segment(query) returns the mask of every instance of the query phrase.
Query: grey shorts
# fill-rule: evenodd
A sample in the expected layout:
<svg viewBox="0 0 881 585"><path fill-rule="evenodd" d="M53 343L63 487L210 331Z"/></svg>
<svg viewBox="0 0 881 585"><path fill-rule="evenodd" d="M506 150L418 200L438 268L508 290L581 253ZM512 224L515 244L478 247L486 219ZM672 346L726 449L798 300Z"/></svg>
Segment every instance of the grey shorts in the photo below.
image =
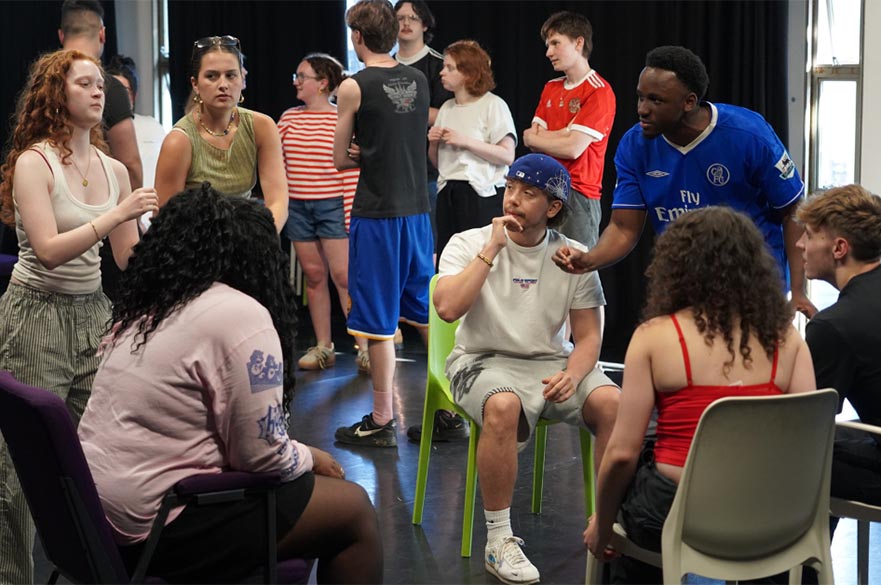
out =
<svg viewBox="0 0 881 585"><path fill-rule="evenodd" d="M572 190L568 199L569 211L569 217L562 226L560 230L564 235L585 245L590 249L594 248L598 240L600 222L602 217L601 203L599 199L590 199L577 191Z"/></svg>
<svg viewBox="0 0 881 585"><path fill-rule="evenodd" d="M566 368L567 362L565 358L522 359L492 353L482 354L464 354L448 365L447 374L451 382L451 391L454 401L462 408L482 427L484 406L489 397L500 392L513 392L520 400L522 409L518 440L522 447L528 440L540 417L563 422L582 428L587 428L582 415L582 408L591 393L597 388L603 386L618 387L598 367L588 373L568 399L561 403L550 402L544 399L542 392L545 385L540 381Z"/></svg>

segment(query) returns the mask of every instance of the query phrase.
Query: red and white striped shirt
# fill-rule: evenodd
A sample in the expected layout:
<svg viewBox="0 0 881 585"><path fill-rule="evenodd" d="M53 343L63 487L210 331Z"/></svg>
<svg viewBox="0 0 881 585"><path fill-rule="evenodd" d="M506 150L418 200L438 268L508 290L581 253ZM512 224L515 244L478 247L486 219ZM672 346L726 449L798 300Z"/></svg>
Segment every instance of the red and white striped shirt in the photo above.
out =
<svg viewBox="0 0 881 585"><path fill-rule="evenodd" d="M360 171L356 169L336 171L333 161L333 141L337 118L337 111L319 112L309 112L302 106L286 110L277 124L281 138L288 185L289 198L307 200L326 199L343 196L346 230L349 230L350 214Z"/></svg>

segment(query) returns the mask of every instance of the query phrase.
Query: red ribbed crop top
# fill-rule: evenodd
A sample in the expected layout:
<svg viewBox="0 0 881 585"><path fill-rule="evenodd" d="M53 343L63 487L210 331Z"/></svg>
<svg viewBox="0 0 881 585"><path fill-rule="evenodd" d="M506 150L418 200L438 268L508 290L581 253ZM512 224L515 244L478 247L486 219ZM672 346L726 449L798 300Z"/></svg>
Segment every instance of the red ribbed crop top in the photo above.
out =
<svg viewBox="0 0 881 585"><path fill-rule="evenodd" d="M783 393L774 382L778 360L778 352L775 347L770 381L766 383L747 385L697 385L693 383L688 351L680 325L674 314L670 316L677 330L687 377L687 386L672 392L656 392L656 400L659 413L657 424L657 438L654 454L655 461L681 467L685 465L689 449L701 415L712 402L721 398L733 396L754 396L777 395Z"/></svg>

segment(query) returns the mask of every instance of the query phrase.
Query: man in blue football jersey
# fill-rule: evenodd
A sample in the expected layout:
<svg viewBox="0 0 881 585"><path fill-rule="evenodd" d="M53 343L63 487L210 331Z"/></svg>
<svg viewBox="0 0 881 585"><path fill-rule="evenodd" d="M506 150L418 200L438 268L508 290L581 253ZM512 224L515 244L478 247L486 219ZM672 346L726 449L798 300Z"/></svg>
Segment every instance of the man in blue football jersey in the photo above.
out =
<svg viewBox="0 0 881 585"><path fill-rule="evenodd" d="M618 179L614 193L610 222L594 248L587 252L561 247L554 260L564 271L578 273L604 268L624 258L638 242L647 215L659 235L675 217L692 210L712 205L727 205L749 215L763 234L787 286L791 285L793 306L810 317L817 311L806 295L803 263L796 245L804 229L791 217L804 193L804 185L785 148L770 126L759 114L739 107L702 101L710 80L699 57L684 47L663 46L649 52L637 86L639 123L630 129L620 142L614 157Z"/></svg>

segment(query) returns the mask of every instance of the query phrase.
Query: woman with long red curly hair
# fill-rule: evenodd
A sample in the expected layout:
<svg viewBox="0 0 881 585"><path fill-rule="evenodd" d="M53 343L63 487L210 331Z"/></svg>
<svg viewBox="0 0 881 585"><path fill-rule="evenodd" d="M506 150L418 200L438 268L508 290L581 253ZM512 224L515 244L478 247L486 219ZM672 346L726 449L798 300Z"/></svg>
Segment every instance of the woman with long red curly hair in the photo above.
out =
<svg viewBox="0 0 881 585"><path fill-rule="evenodd" d="M59 51L41 56L31 67L29 78L19 99L8 154L0 170L0 217L16 229L20 257L14 268L9 288L0 300L0 370L10 371L21 382L50 390L65 400L74 419L78 420L85 407L99 360L95 351L110 319L110 302L101 290L99 243L109 234L116 263L124 269L138 236L135 218L159 207L154 189L138 189L132 193L126 167L106 155L101 126L104 103L104 74L97 60L78 51ZM0 499L5 503L0 513L0 582L33 582L32 550L35 531L4 441L0 440Z"/></svg>

